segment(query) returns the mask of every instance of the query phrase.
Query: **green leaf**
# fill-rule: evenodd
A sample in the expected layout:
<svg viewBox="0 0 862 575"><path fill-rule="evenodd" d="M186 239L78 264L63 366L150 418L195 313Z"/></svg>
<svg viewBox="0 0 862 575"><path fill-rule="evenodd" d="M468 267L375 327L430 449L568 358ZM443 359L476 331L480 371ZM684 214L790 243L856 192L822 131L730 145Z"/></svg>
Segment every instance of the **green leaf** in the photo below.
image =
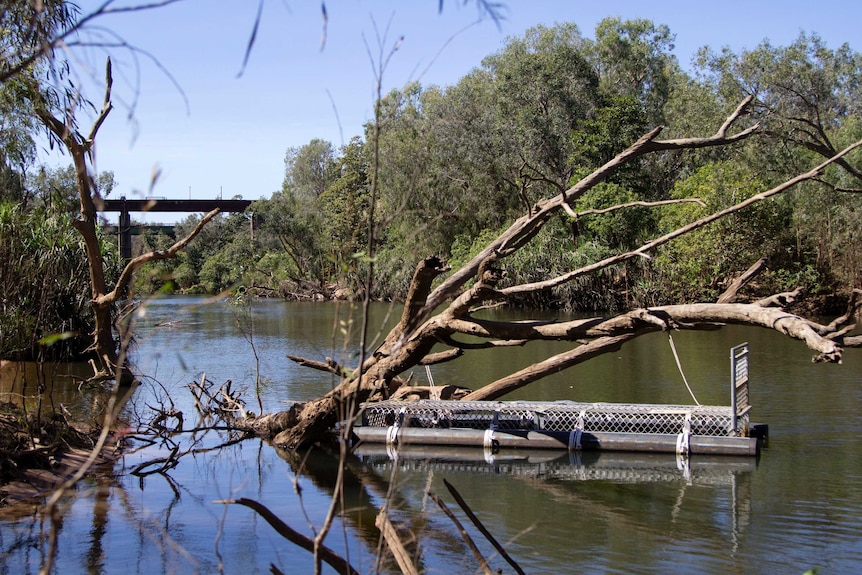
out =
<svg viewBox="0 0 862 575"><path fill-rule="evenodd" d="M38 342L41 345L50 346L61 341L69 339L77 336L77 332L73 331L65 331L67 332L56 333L48 335L40 339Z"/></svg>

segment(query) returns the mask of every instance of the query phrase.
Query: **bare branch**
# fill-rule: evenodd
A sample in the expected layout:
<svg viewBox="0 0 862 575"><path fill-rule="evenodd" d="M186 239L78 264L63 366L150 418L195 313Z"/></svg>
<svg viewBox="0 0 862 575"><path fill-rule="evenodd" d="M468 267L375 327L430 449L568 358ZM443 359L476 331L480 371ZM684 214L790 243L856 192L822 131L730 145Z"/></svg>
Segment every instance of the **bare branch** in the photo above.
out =
<svg viewBox="0 0 862 575"><path fill-rule="evenodd" d="M482 570L485 575L493 575L493 572L488 565L486 559L482 556L481 552L458 519L451 511L445 503L434 493L428 491L428 495L448 517L456 528L472 553L479 563Z"/></svg>
<svg viewBox="0 0 862 575"><path fill-rule="evenodd" d="M852 291L845 313L835 319L826 326L828 330L835 331L843 328L851 323L862 305L862 289L857 288Z"/></svg>
<svg viewBox="0 0 862 575"><path fill-rule="evenodd" d="M791 292L784 292L767 297L754 302L753 303L762 307L775 307L784 308L794 303L801 293L801 288L798 288Z"/></svg>
<svg viewBox="0 0 862 575"><path fill-rule="evenodd" d="M635 333L615 336L600 338L569 351L554 356L490 383L464 397L464 401L492 400L497 399L513 391L545 377L550 374L558 372L608 352L616 351L625 343L640 335Z"/></svg>
<svg viewBox="0 0 862 575"><path fill-rule="evenodd" d="M493 536L475 514L457 490L444 477L443 482L447 489L464 512L476 527L512 567L519 575L525 575L525 573L518 563L513 559Z"/></svg>
<svg viewBox="0 0 862 575"><path fill-rule="evenodd" d="M766 268L766 258L761 258L756 262L747 270L733 281L729 287L718 298L717 303L731 303L735 301L738 295L739 290L746 285L755 277L761 273Z"/></svg>
<svg viewBox="0 0 862 575"><path fill-rule="evenodd" d="M243 505L253 510L265 520L284 538L301 548L313 553L315 552L315 542L311 539L295 530L285 523L269 509L257 501L245 498L214 501L214 503ZM325 545L318 545L317 550L321 558L340 575L359 575L358 571L347 562L347 560Z"/></svg>
<svg viewBox="0 0 862 575"><path fill-rule="evenodd" d="M589 209L576 213L570 211L571 207L566 210L568 214L576 218L588 215L596 215L610 213L619 210L637 206L644 207L653 207L681 203L696 203L704 207L707 205L701 199L695 198L684 198L680 199L676 199L653 201L645 201L639 200L600 209ZM564 203L564 209L567 207Z"/></svg>
<svg viewBox="0 0 862 575"><path fill-rule="evenodd" d="M432 354L429 354L420 360L419 365L433 365L450 361L462 356L464 352L462 348L456 348Z"/></svg>
<svg viewBox="0 0 862 575"><path fill-rule="evenodd" d="M351 372L343 367L331 358L327 357L325 362L319 362L299 356L291 355L286 355L287 358L302 366L334 374L343 377L348 377L353 376Z"/></svg>
<svg viewBox="0 0 862 575"><path fill-rule="evenodd" d="M440 339L448 345L455 347L462 351L467 350L472 350L487 349L503 347L520 347L525 345L530 341L525 339L517 340L505 340L482 342L474 342L466 343L456 341L450 337L447 336Z"/></svg>
<svg viewBox="0 0 862 575"><path fill-rule="evenodd" d="M671 329L710 329L716 324L733 324L759 326L778 331L791 337L805 342L810 349L819 352L818 361L841 362L841 349L836 343L824 337L803 318L780 309L753 304L725 304L699 303L663 306L637 309L613 317L582 319L563 322L508 323L473 319L452 319L442 320L448 330L468 335L498 339L563 340L573 341Z"/></svg>
<svg viewBox="0 0 862 575"><path fill-rule="evenodd" d="M419 572L413 563L396 530L389 519L385 504L380 510L375 520L375 525L380 531L383 538L390 550L403 575L419 575Z"/></svg>
<svg viewBox="0 0 862 575"><path fill-rule="evenodd" d="M172 258L195 238L207 223L213 219L220 211L217 207L204 216L187 236L176 242L165 251L154 250L136 257L129 261L121 273L116 285L112 291L96 299L100 305L118 300L121 294L125 293L136 271L145 264L154 261Z"/></svg>
<svg viewBox="0 0 862 575"><path fill-rule="evenodd" d="M625 343L641 335L667 329L715 329L722 324L729 323L766 327L805 342L809 348L819 352L812 361L841 363L841 349L832 339L819 335L824 326L813 326L805 319L776 308L765 308L757 304L692 304L637 310L609 319L578 320L571 322L535 325L525 329L533 331L533 339L574 339L596 338L571 350L561 353L486 385L464 397L464 401L493 400L538 380L603 354L617 350ZM472 335L511 333L513 325L478 322L468 330ZM467 328L463 321L459 321L454 327Z"/></svg>
<svg viewBox="0 0 862 575"><path fill-rule="evenodd" d="M113 108L111 97L113 83L111 59L109 57L106 62L106 86L103 106L97 118L93 124L89 135L87 139L88 152L92 152L91 148L96 137L98 131L110 112Z"/></svg>
<svg viewBox="0 0 862 575"><path fill-rule="evenodd" d="M529 241L553 215L569 202L581 196L614 173L622 166L640 156L656 151L723 146L747 138L759 128L757 124L733 136L727 136L728 129L744 115L753 99L748 96L725 121L716 133L711 137L661 141L654 140L661 131L660 126L644 135L628 148L561 194L538 202L535 212L521 217L459 270L453 274L430 294L419 318L425 320L447 299L455 296L460 288L475 275L484 260L495 253L505 256Z"/></svg>
<svg viewBox="0 0 862 575"><path fill-rule="evenodd" d="M754 204L786 191L804 181L813 179L822 173L825 168L842 158L862 144L862 139L849 146L836 155L820 164L809 171L799 175L769 190L762 192L732 206L713 213L687 225L679 228L647 243L632 251L615 255L589 265L548 280L515 286L500 290L503 295L511 295L532 292L559 286L578 277L621 262L637 257L641 257L645 252L650 251L674 239L747 207Z"/></svg>

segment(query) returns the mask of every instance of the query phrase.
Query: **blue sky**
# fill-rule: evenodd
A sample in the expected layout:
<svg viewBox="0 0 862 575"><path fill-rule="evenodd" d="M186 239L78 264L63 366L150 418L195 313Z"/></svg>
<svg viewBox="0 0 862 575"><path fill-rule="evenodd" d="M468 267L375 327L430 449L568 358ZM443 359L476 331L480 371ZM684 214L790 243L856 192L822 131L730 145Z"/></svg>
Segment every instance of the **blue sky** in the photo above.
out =
<svg viewBox="0 0 862 575"><path fill-rule="evenodd" d="M256 42L244 73L238 77L257 10L258 0L187 0L158 10L102 18L97 23L157 59L164 71L139 54L136 61L128 52L114 52L114 110L98 134L96 149L97 171L113 171L119 186L112 196L155 196L196 199L241 196L247 199L268 197L282 186L285 150L322 137L337 146L362 133L362 126L372 115L375 78L367 47L378 57L378 35L386 33L385 46L388 51L400 36L405 37L383 76L384 92L418 79L422 84L450 85L481 63L482 57L500 50L509 36L521 36L531 26L574 21L585 36L592 37L596 24L605 17L648 18L658 24L667 24L676 37L674 54L685 67L700 46L751 48L767 38L774 46L790 43L802 31L818 33L832 49L847 41L858 52L862 4L856 0L822 2L800 1L724 0L720 2L664 1L509 0L499 27L490 21L477 22L478 13L474 1L446 0L439 14L437 0L327 0L326 46L321 50L323 27L320 1L266 0ZM97 77L103 74L104 53L95 51L79 56L81 75L91 68ZM104 1L81 0L84 13ZM161 172L154 190L149 187L154 170ZM96 89L87 94L97 101L102 97ZM136 101L133 85L141 85Z"/></svg>

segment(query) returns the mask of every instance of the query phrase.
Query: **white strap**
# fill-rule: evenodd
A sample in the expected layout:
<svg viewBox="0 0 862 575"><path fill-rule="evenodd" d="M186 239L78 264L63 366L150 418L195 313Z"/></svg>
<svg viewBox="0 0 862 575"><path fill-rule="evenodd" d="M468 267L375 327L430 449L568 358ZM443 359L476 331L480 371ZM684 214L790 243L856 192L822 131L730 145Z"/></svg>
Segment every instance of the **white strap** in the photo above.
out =
<svg viewBox="0 0 862 575"><path fill-rule="evenodd" d="M676 451L678 455L686 455L690 454L691 417L691 413L689 410L686 414L682 432L678 435L676 445Z"/></svg>
<svg viewBox="0 0 862 575"><path fill-rule="evenodd" d="M397 438L398 432L402 425L406 412L406 408L402 407L396 416L395 423L387 428L386 441L386 445L396 445L398 442Z"/></svg>
<svg viewBox="0 0 862 575"><path fill-rule="evenodd" d="M392 425L387 428L386 441L386 445L397 445L397 435L401 425Z"/></svg>
<svg viewBox="0 0 862 575"><path fill-rule="evenodd" d="M485 429L483 440L483 447L486 449L492 449L496 440L494 434L494 429Z"/></svg>
<svg viewBox="0 0 862 575"><path fill-rule="evenodd" d="M569 437L568 447L569 451L575 450L577 451L581 451L582 447L581 441L582 431L579 427L570 432Z"/></svg>

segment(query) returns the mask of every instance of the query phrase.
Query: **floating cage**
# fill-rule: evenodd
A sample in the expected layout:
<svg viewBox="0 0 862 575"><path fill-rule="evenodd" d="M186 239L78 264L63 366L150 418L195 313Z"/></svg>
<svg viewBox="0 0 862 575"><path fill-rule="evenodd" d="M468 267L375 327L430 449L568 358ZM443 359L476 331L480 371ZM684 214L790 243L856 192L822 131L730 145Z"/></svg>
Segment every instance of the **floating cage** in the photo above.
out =
<svg viewBox="0 0 862 575"><path fill-rule="evenodd" d="M688 427L689 434L708 436L745 436L748 429L748 415L734 419L731 408L726 406L697 406L634 404L557 402L476 402L424 400L415 402L386 401L367 405L363 411L362 426L387 427L391 426L436 429L477 429L568 432L575 430L586 432L655 434L680 434Z"/></svg>
<svg viewBox="0 0 862 575"><path fill-rule="evenodd" d="M420 445L480 446L493 451L503 447L553 449L566 448L571 451L594 449L622 451L675 452L680 455L692 454L755 455L759 453L759 439L767 434L766 426L751 426L748 384L748 345L742 344L731 349L731 405L725 406L558 402L502 401L461 401L427 400L411 402L387 401L363 405L361 424L353 429L361 442L384 443L389 446Z"/></svg>

